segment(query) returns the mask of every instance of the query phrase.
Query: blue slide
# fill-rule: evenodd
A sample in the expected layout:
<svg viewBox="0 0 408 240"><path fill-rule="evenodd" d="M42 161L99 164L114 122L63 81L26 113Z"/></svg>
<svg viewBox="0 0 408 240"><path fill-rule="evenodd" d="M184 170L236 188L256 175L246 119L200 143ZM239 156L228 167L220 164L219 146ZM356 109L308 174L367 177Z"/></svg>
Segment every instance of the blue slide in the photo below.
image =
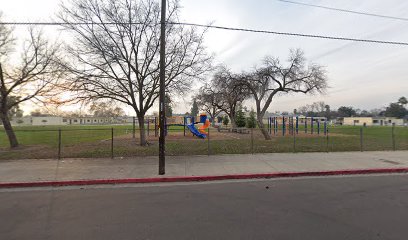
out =
<svg viewBox="0 0 408 240"><path fill-rule="evenodd" d="M200 138L206 138L206 135L201 133L196 129L198 128L195 128L194 124L188 124L187 126L188 128L193 134L194 135Z"/></svg>

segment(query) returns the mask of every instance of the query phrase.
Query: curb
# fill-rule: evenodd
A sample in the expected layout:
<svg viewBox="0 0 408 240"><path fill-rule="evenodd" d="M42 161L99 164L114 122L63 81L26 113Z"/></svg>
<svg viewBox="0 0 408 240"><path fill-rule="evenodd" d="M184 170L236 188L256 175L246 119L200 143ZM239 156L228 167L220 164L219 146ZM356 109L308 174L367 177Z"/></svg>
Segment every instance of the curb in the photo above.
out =
<svg viewBox="0 0 408 240"><path fill-rule="evenodd" d="M146 178L113 179L102 179L80 180L56 181L28 182L20 182L0 183L0 188L18 188L41 187L79 186L90 185L110 185L119 184L142 183L158 183L181 182L198 182L211 181L228 180L251 179L259 179L282 178L288 177L290 178L310 176L324 176L347 175L394 173L408 173L408 168L391 168L386 169L370 169L348 170L324 171L302 172L281 172L271 173L249 174L222 175L206 176L184 176L168 177Z"/></svg>

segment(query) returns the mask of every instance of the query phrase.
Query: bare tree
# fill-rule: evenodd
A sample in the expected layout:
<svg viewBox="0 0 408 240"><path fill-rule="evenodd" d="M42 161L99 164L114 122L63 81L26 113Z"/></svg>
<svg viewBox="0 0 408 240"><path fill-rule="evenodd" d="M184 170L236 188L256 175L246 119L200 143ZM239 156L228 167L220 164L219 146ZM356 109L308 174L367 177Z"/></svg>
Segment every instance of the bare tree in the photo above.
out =
<svg viewBox="0 0 408 240"><path fill-rule="evenodd" d="M218 100L210 86L208 84L200 88L199 93L194 97L197 101L198 105L202 111L204 111L209 114L210 118L213 119L212 123L215 125L215 120L214 120L220 112L222 112L222 111L218 106L219 103Z"/></svg>
<svg viewBox="0 0 408 240"><path fill-rule="evenodd" d="M249 97L249 92L247 87L243 84L238 84L238 75L234 74L225 66L219 66L211 81L210 85L206 88L206 93L213 97L213 103L216 108L225 112L229 117L231 121L231 125L236 128L236 112L238 107L243 101Z"/></svg>
<svg viewBox="0 0 408 240"><path fill-rule="evenodd" d="M247 86L251 92L256 104L257 118L257 122L266 140L272 139L269 133L264 127L263 118L273 99L278 94L297 93L310 94L322 92L327 88L327 79L324 67L314 64L306 65L306 60L302 51L298 49L296 50L291 50L288 60L289 65L286 67L281 64L278 58L266 57L264 60L263 65L251 73L242 74L240 78L240 84Z"/></svg>
<svg viewBox="0 0 408 240"><path fill-rule="evenodd" d="M42 101L52 98L56 92L56 85L62 73L59 68L56 59L58 56L58 45L52 45L44 38L42 32L31 29L29 31L29 37L24 43L20 58L20 63L11 65L7 60L9 56L14 50L14 40L11 30L0 24L0 93L0 117L9 140L11 149L19 146L18 141L10 122L10 111L23 102L28 101Z"/></svg>
<svg viewBox="0 0 408 240"><path fill-rule="evenodd" d="M326 104L326 103L322 101L317 101L319 102L313 102L312 104L308 104L304 106L299 107L298 112L304 115L309 116L325 116L326 113L330 112L330 106Z"/></svg>
<svg viewBox="0 0 408 240"><path fill-rule="evenodd" d="M13 29L12 28L8 28L6 25L0 24L0 61L4 61L5 59L12 49L15 43L15 39L12 34ZM0 12L0 22L2 18L2 12Z"/></svg>
<svg viewBox="0 0 408 240"><path fill-rule="evenodd" d="M106 102L93 102L90 106L89 108L90 114L91 112L94 117L117 117L124 116L125 114L124 110L120 107L110 103Z"/></svg>
<svg viewBox="0 0 408 240"><path fill-rule="evenodd" d="M159 54L160 32L160 6L158 2L153 0L70 0L70 6L62 5L62 10L59 16L64 23L65 28L75 34L75 41L67 50L75 61L68 67L72 75L71 89L77 92L79 98L92 100L99 99L110 99L131 106L137 115L140 129L140 145L146 145L144 118L146 113L159 98ZM178 1L170 1L168 8L166 30L166 91L182 93L190 89L193 80L199 78L210 69L212 56L208 55L203 45L203 35L205 31L199 32L196 28L173 24L170 22L177 22L179 9Z"/></svg>

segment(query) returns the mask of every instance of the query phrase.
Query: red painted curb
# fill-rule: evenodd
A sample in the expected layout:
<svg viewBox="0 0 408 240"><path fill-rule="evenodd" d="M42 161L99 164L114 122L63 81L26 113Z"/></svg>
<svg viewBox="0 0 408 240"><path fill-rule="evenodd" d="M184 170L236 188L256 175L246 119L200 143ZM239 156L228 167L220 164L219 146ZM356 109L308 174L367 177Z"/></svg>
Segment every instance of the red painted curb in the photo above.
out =
<svg viewBox="0 0 408 240"><path fill-rule="evenodd" d="M344 175L367 174L392 173L408 173L408 168L393 168L391 169L371 169L349 170L324 171L304 172L283 172L271 173L249 174L224 175L204 176L191 176L144 178L116 179L105 179L83 180L57 181L29 182L22 182L0 183L0 188L11 188L34 187L45 187L68 186L94 185L113 184L140 183L153 183L176 182L192 182L209 181L226 180L251 179L292 177L315 176L325 176Z"/></svg>

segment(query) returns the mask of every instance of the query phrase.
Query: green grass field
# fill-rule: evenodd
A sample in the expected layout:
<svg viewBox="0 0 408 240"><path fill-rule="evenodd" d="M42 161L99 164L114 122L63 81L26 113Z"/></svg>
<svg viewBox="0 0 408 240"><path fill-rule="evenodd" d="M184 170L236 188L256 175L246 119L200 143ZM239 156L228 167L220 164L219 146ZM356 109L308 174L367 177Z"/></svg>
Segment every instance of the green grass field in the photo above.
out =
<svg viewBox="0 0 408 240"><path fill-rule="evenodd" d="M391 127L363 127L362 147L360 140L360 127L346 126L329 127L329 135L325 136L322 129L319 136L316 128L314 134L310 134L310 127L306 135L303 128L299 128L299 135L289 135L283 136L280 128L278 134L269 141L264 140L259 129L255 129L252 134L218 133L213 127L210 131L210 140L192 137L188 130L184 138L182 126L173 126L169 129L166 144L166 153L170 155L221 154L234 154L280 152L315 152L338 151L360 151L361 147L365 151L388 150L408 150L408 127L395 127L393 139ZM111 143L112 127L114 137L113 144L114 156L145 156L158 154L158 145L153 126L149 129L149 137L150 146L142 147L138 145L139 130L136 130L136 139L132 139L132 125L115 125L113 126L66 126L16 127L15 132L22 147L14 150L8 149L8 141L4 130L0 130L0 159L50 158L55 158L58 154L59 128L62 134L61 149L62 157L109 157L111 153Z"/></svg>

